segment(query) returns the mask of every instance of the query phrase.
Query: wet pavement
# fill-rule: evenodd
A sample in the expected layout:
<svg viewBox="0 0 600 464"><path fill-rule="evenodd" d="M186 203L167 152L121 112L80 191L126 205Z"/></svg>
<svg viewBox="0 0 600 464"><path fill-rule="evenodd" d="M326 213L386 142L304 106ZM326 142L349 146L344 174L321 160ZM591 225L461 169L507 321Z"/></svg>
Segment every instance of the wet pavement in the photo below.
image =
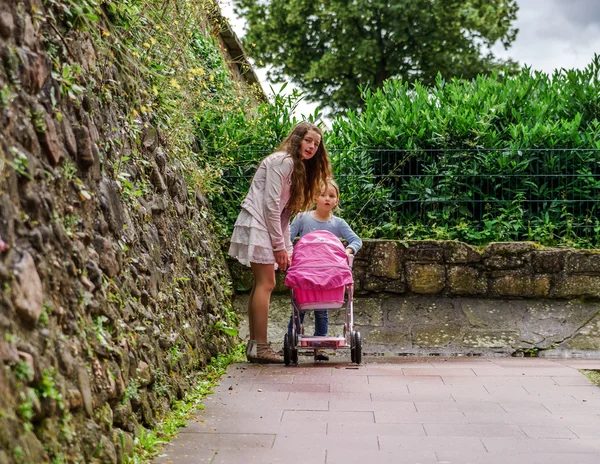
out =
<svg viewBox="0 0 600 464"><path fill-rule="evenodd" d="M214 393L204 400L205 406L153 462L159 464L315 463L330 464L374 463L381 464L600 464L600 387L593 385L578 369L600 369L600 360L578 359L457 357L449 358L368 358L358 367L345 358L333 357L332 361L313 363L312 358L301 358L298 366L238 364L230 366Z"/></svg>

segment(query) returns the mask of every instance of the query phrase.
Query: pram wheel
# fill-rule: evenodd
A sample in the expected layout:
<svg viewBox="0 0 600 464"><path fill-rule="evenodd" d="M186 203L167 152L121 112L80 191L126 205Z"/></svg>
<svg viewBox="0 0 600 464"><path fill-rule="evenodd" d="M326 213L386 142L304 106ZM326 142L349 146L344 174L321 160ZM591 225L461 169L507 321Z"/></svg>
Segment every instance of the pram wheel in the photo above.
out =
<svg viewBox="0 0 600 464"><path fill-rule="evenodd" d="M351 361L357 364L360 364L362 360L362 344L360 332L353 332L351 340L352 343L351 348Z"/></svg>
<svg viewBox="0 0 600 464"><path fill-rule="evenodd" d="M290 365L291 361L291 333L286 333L284 336L283 350L284 358L284 363L286 366Z"/></svg>
<svg viewBox="0 0 600 464"><path fill-rule="evenodd" d="M290 331L284 335L284 344L283 348L284 360L284 364L287 366L291 364L291 363L296 364L298 363L298 351L295 347L296 345L295 336Z"/></svg>

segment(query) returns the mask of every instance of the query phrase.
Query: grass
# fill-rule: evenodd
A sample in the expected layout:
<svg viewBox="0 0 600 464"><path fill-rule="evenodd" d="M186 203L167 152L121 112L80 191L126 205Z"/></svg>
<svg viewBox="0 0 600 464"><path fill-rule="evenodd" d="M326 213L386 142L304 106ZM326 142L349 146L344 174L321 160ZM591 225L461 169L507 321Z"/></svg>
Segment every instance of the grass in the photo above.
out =
<svg viewBox="0 0 600 464"><path fill-rule="evenodd" d="M600 370L581 370L582 373L592 381L595 385L600 386Z"/></svg>
<svg viewBox="0 0 600 464"><path fill-rule="evenodd" d="M168 415L157 424L156 428L151 430L143 429L141 434L135 438L134 456L124 461L128 464L139 464L147 462L152 458L158 455L165 444L177 435L179 429L185 425L195 411L204 409L202 401L205 397L213 392L213 387L217 385L220 378L226 371L227 367L233 363L245 361L245 344L240 344L225 354L221 354L216 358L212 358L208 366L199 374L197 382L190 392L181 400L174 402Z"/></svg>

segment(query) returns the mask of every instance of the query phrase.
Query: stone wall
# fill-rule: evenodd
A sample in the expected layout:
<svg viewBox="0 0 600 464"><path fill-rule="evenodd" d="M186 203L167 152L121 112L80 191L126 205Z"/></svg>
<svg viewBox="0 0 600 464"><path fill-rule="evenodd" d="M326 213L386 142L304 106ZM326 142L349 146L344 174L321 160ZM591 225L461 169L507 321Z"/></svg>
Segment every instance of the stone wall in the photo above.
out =
<svg viewBox="0 0 600 464"><path fill-rule="evenodd" d="M493 243L481 249L454 241L408 241L366 240L354 262L355 294L355 322L363 338L365 352L373 354L427 355L508 355L513 354L571 356L600 356L600 253L596 251L544 248L532 243ZM271 308L270 339L278 344L283 338L291 310L288 293L280 273ZM235 306L243 317L252 278L250 271L230 261L230 265L238 293ZM339 332L344 313L331 312L330 335ZM309 322L308 333L313 330Z"/></svg>
<svg viewBox="0 0 600 464"><path fill-rule="evenodd" d="M42 0L0 0L0 463L83 462L116 463L132 452L134 438L144 427L150 427L190 388L198 371L214 356L232 347L236 340L218 330L220 320L228 321L228 271L214 237L210 210L203 196L189 191L183 167L168 147L169 134L155 127L148 118L131 119L131 111L117 94L122 90L118 68L96 50L91 34L51 24ZM66 74L60 73L60 50L68 51L65 64L82 67L76 82L87 91L77 94L64 94ZM108 85L117 97L99 99ZM143 192L134 191L143 183Z"/></svg>

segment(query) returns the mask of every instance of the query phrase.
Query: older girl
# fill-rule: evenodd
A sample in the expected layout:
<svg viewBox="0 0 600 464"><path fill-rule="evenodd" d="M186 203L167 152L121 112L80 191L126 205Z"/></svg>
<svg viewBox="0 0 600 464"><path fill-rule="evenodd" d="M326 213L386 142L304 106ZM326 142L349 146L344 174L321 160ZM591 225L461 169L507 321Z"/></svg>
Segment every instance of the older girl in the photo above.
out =
<svg viewBox="0 0 600 464"><path fill-rule="evenodd" d="M275 268L284 270L289 266L292 249L289 231L289 220L292 215L309 208L320 191L320 187L331 175L331 164L323 142L321 129L311 123L303 122L294 128L275 153L271 154L261 162L253 179L248 193L242 203L242 210L236 221L228 254L237 259L243 264L251 267L254 280L248 303L248 312L250 339L247 346L247 357L250 362L271 363L283 363L283 357L274 352L267 340L268 313L271 294L275 286Z"/></svg>

